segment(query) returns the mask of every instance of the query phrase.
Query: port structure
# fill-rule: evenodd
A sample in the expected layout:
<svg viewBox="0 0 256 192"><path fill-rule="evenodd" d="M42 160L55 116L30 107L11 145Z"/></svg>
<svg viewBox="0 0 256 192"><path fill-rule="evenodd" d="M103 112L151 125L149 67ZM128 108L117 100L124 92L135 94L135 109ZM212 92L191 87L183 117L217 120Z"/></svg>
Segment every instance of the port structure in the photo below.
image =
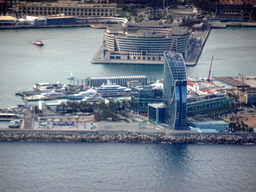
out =
<svg viewBox="0 0 256 192"><path fill-rule="evenodd" d="M209 82L210 80L211 70L214 56L212 56L211 61L211 62L208 75L207 81Z"/></svg>

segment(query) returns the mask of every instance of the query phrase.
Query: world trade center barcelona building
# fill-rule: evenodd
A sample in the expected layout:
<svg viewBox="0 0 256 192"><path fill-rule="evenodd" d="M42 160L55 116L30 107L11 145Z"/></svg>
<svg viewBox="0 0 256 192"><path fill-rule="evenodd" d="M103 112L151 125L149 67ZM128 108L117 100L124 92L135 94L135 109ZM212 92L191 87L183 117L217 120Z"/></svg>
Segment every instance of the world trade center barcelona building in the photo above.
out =
<svg viewBox="0 0 256 192"><path fill-rule="evenodd" d="M166 111L165 116L167 127L171 129L182 130L187 129L187 125L186 121L187 113L186 115L187 109L187 80L186 69L184 61L182 56L175 52L164 52L164 61L165 59L164 66L164 103L166 107Z"/></svg>

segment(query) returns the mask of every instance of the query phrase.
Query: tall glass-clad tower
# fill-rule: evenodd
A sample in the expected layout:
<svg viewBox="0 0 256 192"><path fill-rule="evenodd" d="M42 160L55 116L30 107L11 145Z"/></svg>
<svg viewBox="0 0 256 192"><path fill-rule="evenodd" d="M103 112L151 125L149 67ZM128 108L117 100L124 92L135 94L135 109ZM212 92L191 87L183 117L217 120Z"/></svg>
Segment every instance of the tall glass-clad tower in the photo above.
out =
<svg viewBox="0 0 256 192"><path fill-rule="evenodd" d="M187 129L186 118L187 86L187 82L186 69L184 61L182 57L182 56L175 52L164 52L164 61L165 59L164 66L164 102L166 106L167 110L166 116L167 122L166 122L169 128L178 130L182 130Z"/></svg>

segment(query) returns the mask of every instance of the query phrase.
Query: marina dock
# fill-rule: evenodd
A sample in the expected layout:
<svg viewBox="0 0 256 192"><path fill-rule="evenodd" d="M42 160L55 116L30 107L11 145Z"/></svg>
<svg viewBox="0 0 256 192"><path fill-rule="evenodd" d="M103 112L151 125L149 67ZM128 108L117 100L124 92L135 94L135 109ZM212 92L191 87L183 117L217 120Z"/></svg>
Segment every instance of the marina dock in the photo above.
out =
<svg viewBox="0 0 256 192"><path fill-rule="evenodd" d="M188 54L186 59L185 60L185 64L188 66L195 66L197 63L203 50L205 44L210 33L211 29L211 28L210 24L207 24L205 30L201 31L195 31L194 34L194 38L196 38L200 39L200 42L197 43L188 50Z"/></svg>

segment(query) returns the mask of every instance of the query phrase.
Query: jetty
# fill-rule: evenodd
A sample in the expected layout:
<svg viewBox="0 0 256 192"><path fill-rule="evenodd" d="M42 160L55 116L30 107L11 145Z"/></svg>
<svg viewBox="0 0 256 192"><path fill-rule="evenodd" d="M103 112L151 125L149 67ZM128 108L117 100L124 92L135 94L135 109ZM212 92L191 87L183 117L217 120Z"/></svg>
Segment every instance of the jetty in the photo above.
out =
<svg viewBox="0 0 256 192"><path fill-rule="evenodd" d="M241 134L230 134L232 133L222 134L206 133L202 134L196 133L187 133L165 134L161 132L154 132L150 133L140 132L113 131L103 130L105 131L53 131L45 130L47 131L23 130L0 130L0 142L13 141L32 141L36 142L40 141L55 142L84 142L95 143L112 142L119 143L158 143L181 144L236 144L251 145L256 143L256 134L249 133Z"/></svg>
<svg viewBox="0 0 256 192"><path fill-rule="evenodd" d="M211 26L210 24L206 24L204 30L196 31L194 33L194 38L198 39L198 41L188 49L188 54L185 60L186 67L187 66L195 66L197 63L200 57L203 50L205 44L209 35L211 30Z"/></svg>

